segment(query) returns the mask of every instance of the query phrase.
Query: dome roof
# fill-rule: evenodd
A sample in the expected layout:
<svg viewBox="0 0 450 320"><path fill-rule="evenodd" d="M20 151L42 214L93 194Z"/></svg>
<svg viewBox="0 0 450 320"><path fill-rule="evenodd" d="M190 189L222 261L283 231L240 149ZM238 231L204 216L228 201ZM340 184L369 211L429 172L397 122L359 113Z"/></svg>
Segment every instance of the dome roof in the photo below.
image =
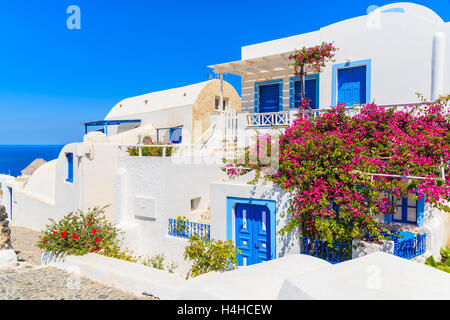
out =
<svg viewBox="0 0 450 320"><path fill-rule="evenodd" d="M212 80L177 88L154 92L134 97L128 98L123 100L113 107L104 120L112 120L127 117L136 114L140 114L165 109L195 104L194 103L205 86L212 81L220 81L218 80Z"/></svg>

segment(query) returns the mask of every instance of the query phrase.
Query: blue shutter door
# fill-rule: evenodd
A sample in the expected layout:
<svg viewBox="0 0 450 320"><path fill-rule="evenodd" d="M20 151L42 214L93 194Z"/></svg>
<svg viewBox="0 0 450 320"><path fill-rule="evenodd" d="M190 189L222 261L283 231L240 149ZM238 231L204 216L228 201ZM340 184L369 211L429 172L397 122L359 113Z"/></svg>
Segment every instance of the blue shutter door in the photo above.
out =
<svg viewBox="0 0 450 320"><path fill-rule="evenodd" d="M249 223L252 212L250 206L246 204L236 204L235 211L236 217L235 221L236 237L236 247L242 252L237 256L238 264L240 266L250 265L253 264L252 245L252 225L253 224Z"/></svg>
<svg viewBox="0 0 450 320"><path fill-rule="evenodd" d="M259 93L259 113L276 112L280 112L280 94L279 90L280 84L271 84L269 85L261 85L258 87Z"/></svg>
<svg viewBox="0 0 450 320"><path fill-rule="evenodd" d="M235 221L236 235L236 245L242 252L238 256L238 264L239 266L256 264L271 259L270 234L271 227L270 222L270 211L267 206L246 204L236 204L235 211L236 217Z"/></svg>
<svg viewBox="0 0 450 320"><path fill-rule="evenodd" d="M69 182L73 183L73 153L70 153L66 154L66 155L68 167L68 172L66 181Z"/></svg>
<svg viewBox="0 0 450 320"><path fill-rule="evenodd" d="M181 143L182 141L182 128L171 128L170 131L170 141L175 144Z"/></svg>
<svg viewBox="0 0 450 320"><path fill-rule="evenodd" d="M11 187L8 187L9 194L10 198L10 221L14 220L13 219L13 192Z"/></svg>
<svg viewBox="0 0 450 320"><path fill-rule="evenodd" d="M361 104L366 103L366 66L361 66L357 67L345 68L338 70L338 103L343 103L345 102L347 106L352 106L355 104Z"/></svg>
<svg viewBox="0 0 450 320"><path fill-rule="evenodd" d="M305 97L311 100L309 106L314 109L317 109L316 94L316 79L306 79L305 84ZM294 84L295 98L294 103L294 107L298 107L300 105L301 89L301 81L295 81Z"/></svg>
<svg viewBox="0 0 450 320"><path fill-rule="evenodd" d="M270 213L269 209L265 206L258 205L254 205L253 208L254 213L253 230L253 240L254 246L253 255L253 263L259 263L265 261L270 260L270 237L269 233L270 227Z"/></svg>

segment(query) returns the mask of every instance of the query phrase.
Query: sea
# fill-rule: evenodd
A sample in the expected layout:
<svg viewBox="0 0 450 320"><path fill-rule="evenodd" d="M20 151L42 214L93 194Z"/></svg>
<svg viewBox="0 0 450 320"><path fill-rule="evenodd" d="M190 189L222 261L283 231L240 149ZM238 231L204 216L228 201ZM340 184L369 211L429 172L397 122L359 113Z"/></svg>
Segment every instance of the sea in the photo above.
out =
<svg viewBox="0 0 450 320"><path fill-rule="evenodd" d="M0 145L0 174L9 174L13 176L20 176L21 172L20 171L27 167L31 162L37 158L44 158L47 162L58 158L60 152L65 145Z"/></svg>

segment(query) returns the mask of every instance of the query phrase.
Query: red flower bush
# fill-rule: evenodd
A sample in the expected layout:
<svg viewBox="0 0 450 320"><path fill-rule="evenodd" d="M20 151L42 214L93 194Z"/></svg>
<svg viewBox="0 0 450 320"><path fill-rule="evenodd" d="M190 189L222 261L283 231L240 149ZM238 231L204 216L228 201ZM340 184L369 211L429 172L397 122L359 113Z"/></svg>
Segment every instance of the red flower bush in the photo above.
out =
<svg viewBox="0 0 450 320"><path fill-rule="evenodd" d="M79 211L75 213L70 213L57 222L52 219L37 244L42 250L65 254L82 255L95 251L108 256L117 257L119 256L130 261L134 259L121 249L121 236L117 228L109 223L106 219L104 213L104 208L95 208L85 213ZM54 237L59 233L61 237ZM72 236L67 237L68 234Z"/></svg>

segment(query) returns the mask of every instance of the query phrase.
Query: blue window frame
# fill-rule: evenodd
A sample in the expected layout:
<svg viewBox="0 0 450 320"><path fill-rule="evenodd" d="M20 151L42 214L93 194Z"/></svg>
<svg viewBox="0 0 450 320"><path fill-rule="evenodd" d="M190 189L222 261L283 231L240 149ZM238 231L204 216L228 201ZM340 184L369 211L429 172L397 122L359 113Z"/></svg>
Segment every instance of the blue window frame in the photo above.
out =
<svg viewBox="0 0 450 320"><path fill-rule="evenodd" d="M161 143L160 142L161 131L164 131L166 135L168 131L169 135L169 141L174 144L178 144L182 142L182 127L174 127L170 128L161 128L157 129L157 143Z"/></svg>
<svg viewBox="0 0 450 320"><path fill-rule="evenodd" d="M392 220L395 222L397 222L415 224L417 223L417 218L418 200L414 200L407 198L402 198L402 199L398 204L396 209L396 213L393 215Z"/></svg>
<svg viewBox="0 0 450 320"><path fill-rule="evenodd" d="M273 80L261 82L256 82L254 89L254 112L257 113L278 112L283 109L282 105L283 95L283 80L282 79L278 80Z"/></svg>
<svg viewBox="0 0 450 320"><path fill-rule="evenodd" d="M67 169L68 167L67 173L67 177L66 181L72 183L73 183L73 153L68 153L66 154L67 164Z"/></svg>
<svg viewBox="0 0 450 320"><path fill-rule="evenodd" d="M360 104L369 103L371 100L371 59L365 59L367 60L362 60L337 64L333 64L332 75L332 105L335 106L340 102L346 102L347 107L356 104Z"/></svg>
<svg viewBox="0 0 450 320"><path fill-rule="evenodd" d="M415 200L408 198L403 198L397 205L396 211L393 215L389 214L385 214L385 223L398 222L411 224L415 224L418 226L423 226L424 222L425 202L425 196L423 199L419 199Z"/></svg>
<svg viewBox="0 0 450 320"><path fill-rule="evenodd" d="M314 74L306 76L305 81L305 94L306 98L311 99L310 104L311 108L315 109L319 109L319 74ZM300 102L301 88L300 77L295 77L290 79L290 108L296 108ZM295 97L293 96L295 92Z"/></svg>

